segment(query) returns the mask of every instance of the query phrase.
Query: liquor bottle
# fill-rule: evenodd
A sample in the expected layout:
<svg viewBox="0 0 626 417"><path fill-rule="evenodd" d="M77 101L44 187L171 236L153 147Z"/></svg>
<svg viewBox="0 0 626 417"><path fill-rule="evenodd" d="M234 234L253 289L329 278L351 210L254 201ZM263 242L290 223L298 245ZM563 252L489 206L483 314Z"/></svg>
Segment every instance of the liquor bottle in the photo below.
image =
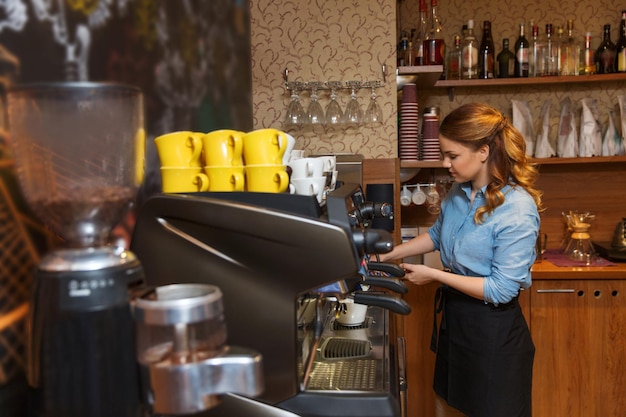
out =
<svg viewBox="0 0 626 417"><path fill-rule="evenodd" d="M590 32L586 32L584 39L584 43L580 53L580 60L579 75L588 75L595 74L596 70L595 51L591 47L591 39L592 35Z"/></svg>
<svg viewBox="0 0 626 417"><path fill-rule="evenodd" d="M554 41L552 37L553 33L553 24L546 24L545 35L545 43L543 47L542 53L544 62L544 67L543 76L554 76L558 75L558 44Z"/></svg>
<svg viewBox="0 0 626 417"><path fill-rule="evenodd" d="M622 14L620 25L619 38L616 44L616 68L617 72L626 72L626 10L621 12Z"/></svg>
<svg viewBox="0 0 626 417"><path fill-rule="evenodd" d="M462 58L461 39L460 35L454 35L454 47L450 51L447 56L446 69L446 80L457 80L461 79Z"/></svg>
<svg viewBox="0 0 626 417"><path fill-rule="evenodd" d="M563 27L559 26L556 31L556 38L553 43L555 50L556 71L556 75L560 75L562 67L561 56L561 45L563 44L565 37L565 31Z"/></svg>
<svg viewBox="0 0 626 417"><path fill-rule="evenodd" d="M561 66L560 71L560 75L578 75L579 69L579 64L578 64L580 53L580 46L574 36L573 28L574 24L572 19L567 20L567 37L562 42L559 49Z"/></svg>
<svg viewBox="0 0 626 417"><path fill-rule="evenodd" d="M540 69L542 66L543 59L541 53L541 44L539 41L539 28L531 19L530 25L532 32L530 44L529 59L529 77L535 77L539 76Z"/></svg>
<svg viewBox="0 0 626 417"><path fill-rule="evenodd" d="M397 56L397 64L398 66L402 66L409 65L405 63L406 54L408 47L408 43L409 41L407 32L403 30L401 33L401 37L398 45Z"/></svg>
<svg viewBox="0 0 626 417"><path fill-rule="evenodd" d="M415 65L420 66L424 65L424 40L429 27L428 26L428 9L427 0L420 0L419 5L419 24L418 29L416 35L415 44L415 50L416 60Z"/></svg>
<svg viewBox="0 0 626 417"><path fill-rule="evenodd" d="M597 48L595 56L596 62L596 72L599 74L603 74L614 73L615 71L616 45L611 41L610 32L610 25L605 23L604 28L603 39L599 47Z"/></svg>
<svg viewBox="0 0 626 417"><path fill-rule="evenodd" d="M424 41L424 57L425 65L444 65L445 47L443 29L437 10L438 0L431 0L431 12L429 20L429 29Z"/></svg>
<svg viewBox="0 0 626 417"><path fill-rule="evenodd" d="M408 66L412 66L415 65L415 52L413 46L413 42L409 41L407 50L406 50L404 63Z"/></svg>
<svg viewBox="0 0 626 417"><path fill-rule="evenodd" d="M485 79L494 78L495 74L494 66L495 62L495 49L491 29L491 22L486 20L483 23L483 32L479 52L479 78Z"/></svg>
<svg viewBox="0 0 626 417"><path fill-rule="evenodd" d="M529 43L525 36L525 27L524 23L520 23L519 28L519 35L516 41L514 49L515 49L515 64L514 73L515 77L529 77Z"/></svg>
<svg viewBox="0 0 626 417"><path fill-rule="evenodd" d="M478 47L474 33L473 24L474 26L474 21L470 19L467 24L467 34L462 42L462 79L476 79L478 76Z"/></svg>
<svg viewBox="0 0 626 417"><path fill-rule="evenodd" d="M508 78L514 76L515 60L515 55L509 48L509 38L503 38L502 43L502 49L497 56L498 68L498 78Z"/></svg>

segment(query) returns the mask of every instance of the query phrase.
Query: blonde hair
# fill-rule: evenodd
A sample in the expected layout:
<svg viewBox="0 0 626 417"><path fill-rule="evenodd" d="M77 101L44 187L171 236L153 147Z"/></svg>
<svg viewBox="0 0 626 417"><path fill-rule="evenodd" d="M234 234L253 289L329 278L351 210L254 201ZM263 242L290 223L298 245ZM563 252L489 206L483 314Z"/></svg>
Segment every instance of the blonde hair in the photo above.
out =
<svg viewBox="0 0 626 417"><path fill-rule="evenodd" d="M539 174L537 168L526 154L526 145L522 135L503 114L493 107L480 103L470 103L461 106L449 113L444 119L439 130L439 134L450 140L464 145L475 151L485 145L489 146L490 152L487 160L490 180L485 192L486 204L476 210L474 217L475 223L482 223L487 215L504 202L505 197L502 190L506 185L519 186L526 190L534 200L539 211L543 210L541 197L542 193L534 187Z"/></svg>

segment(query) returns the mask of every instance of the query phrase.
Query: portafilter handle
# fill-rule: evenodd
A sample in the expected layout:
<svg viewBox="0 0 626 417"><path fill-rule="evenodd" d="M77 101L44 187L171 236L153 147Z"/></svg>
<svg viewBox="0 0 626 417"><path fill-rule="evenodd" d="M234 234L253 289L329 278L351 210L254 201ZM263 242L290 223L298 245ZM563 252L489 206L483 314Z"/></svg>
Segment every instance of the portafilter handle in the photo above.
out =
<svg viewBox="0 0 626 417"><path fill-rule="evenodd" d="M363 285L374 286L384 288L397 293L404 294L408 293L408 287L401 280L397 278L383 277L374 277L368 276L360 283Z"/></svg>
<svg viewBox="0 0 626 417"><path fill-rule="evenodd" d="M376 306L384 308L399 314L406 315L410 314L411 308L407 302L398 296L390 295L382 292L364 291L356 291L353 295L354 303L362 304L370 306Z"/></svg>

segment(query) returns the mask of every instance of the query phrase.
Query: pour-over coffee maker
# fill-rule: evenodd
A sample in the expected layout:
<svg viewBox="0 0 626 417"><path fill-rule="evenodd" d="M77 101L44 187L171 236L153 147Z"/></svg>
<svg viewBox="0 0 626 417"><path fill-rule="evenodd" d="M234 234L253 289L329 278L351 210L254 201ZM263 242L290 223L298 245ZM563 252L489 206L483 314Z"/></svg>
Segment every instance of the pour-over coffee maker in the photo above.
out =
<svg viewBox="0 0 626 417"><path fill-rule="evenodd" d="M592 243L590 234L591 222L595 219L595 215L587 212L582 212L571 211L562 213L567 222L569 234L566 246L564 252L570 259L579 262L583 262L588 266L596 259L596 254Z"/></svg>
<svg viewBox="0 0 626 417"><path fill-rule="evenodd" d="M129 250L107 245L111 229L122 220L134 202L143 174L144 145L142 92L135 87L108 83L47 83L16 86L7 92L10 135L20 185L27 201L37 216L62 238L60 246L44 256L37 268L29 313L28 378L33 394L31 414L40 417L136 417L141 411L134 347L133 323L128 292L129 284L142 279L142 265Z"/></svg>

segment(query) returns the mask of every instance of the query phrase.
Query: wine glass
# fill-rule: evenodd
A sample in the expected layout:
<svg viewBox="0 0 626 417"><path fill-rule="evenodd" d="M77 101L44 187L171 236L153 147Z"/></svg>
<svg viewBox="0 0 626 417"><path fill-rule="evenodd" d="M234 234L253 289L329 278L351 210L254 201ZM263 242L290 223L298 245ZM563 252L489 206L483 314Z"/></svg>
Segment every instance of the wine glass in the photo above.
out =
<svg viewBox="0 0 626 417"><path fill-rule="evenodd" d="M327 124L332 125L337 125L341 123L343 119L343 112L337 100L336 90L341 88L341 82L335 81L329 81L328 84L331 91L331 99L329 103L326 108L325 115L325 119Z"/></svg>
<svg viewBox="0 0 626 417"><path fill-rule="evenodd" d="M370 84L371 91L370 102L366 110L365 115L365 122L372 124L378 124L382 123L383 114L382 109L376 100L377 96L375 90L376 88L380 87L379 81L375 81Z"/></svg>
<svg viewBox="0 0 626 417"><path fill-rule="evenodd" d="M299 93L302 88L302 82L290 82L288 85L288 89L291 90L291 101L288 107L285 122L288 125L300 125L306 121L306 114L300 102Z"/></svg>
<svg viewBox="0 0 626 417"><path fill-rule="evenodd" d="M311 90L311 100L307 108L307 117L308 123L314 125L318 125L324 123L325 119L324 111L321 106L318 100L317 90L321 86L321 82L310 82Z"/></svg>
<svg viewBox="0 0 626 417"><path fill-rule="evenodd" d="M356 93L360 87L361 83L357 81L350 81L346 83L351 89L351 98L346 107L346 110L344 114L344 123L349 124L360 124L363 120L363 113Z"/></svg>

